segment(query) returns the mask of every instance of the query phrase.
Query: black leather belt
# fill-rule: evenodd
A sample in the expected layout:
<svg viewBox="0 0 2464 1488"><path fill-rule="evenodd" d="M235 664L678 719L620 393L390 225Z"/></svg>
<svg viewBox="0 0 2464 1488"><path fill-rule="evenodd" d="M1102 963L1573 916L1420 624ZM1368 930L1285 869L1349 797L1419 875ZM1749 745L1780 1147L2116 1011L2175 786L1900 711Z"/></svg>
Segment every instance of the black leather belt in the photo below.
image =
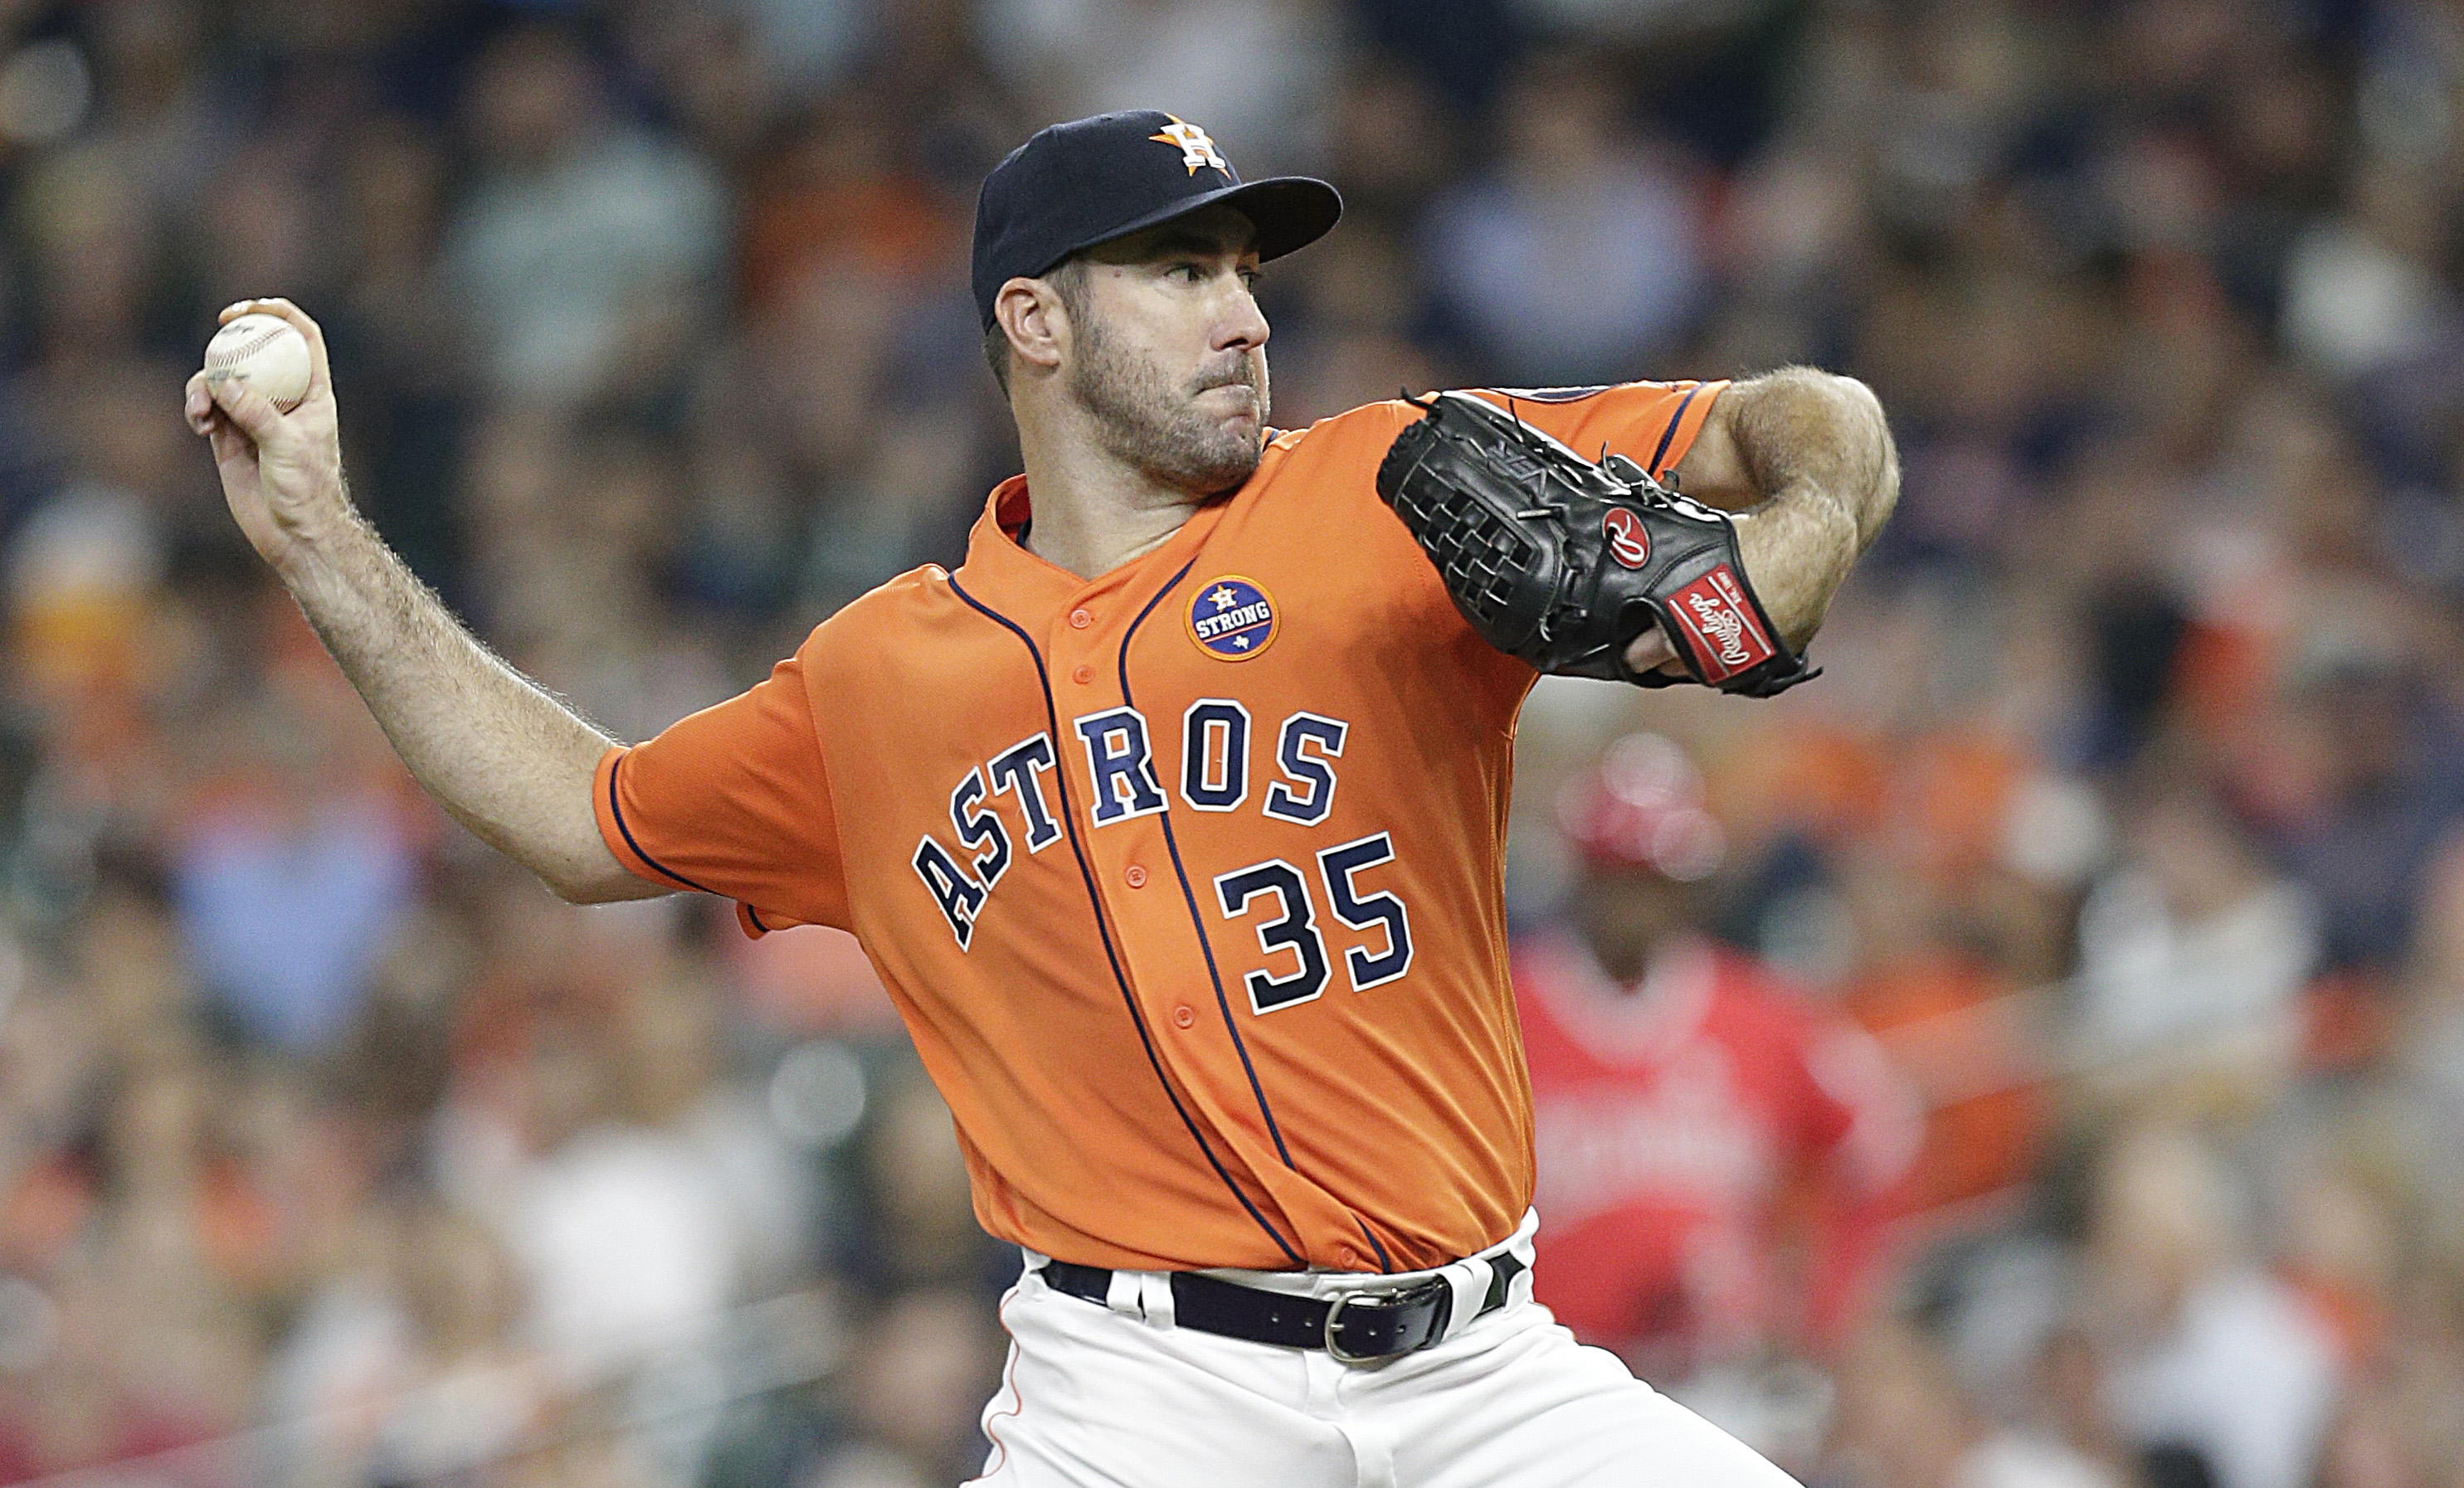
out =
<svg viewBox="0 0 2464 1488"><path fill-rule="evenodd" d="M1244 1286L1194 1272L1169 1273L1177 1325L1253 1342L1305 1349L1322 1348L1343 1363L1366 1362L1394 1357L1424 1347L1444 1335L1454 1304L1454 1287L1441 1276L1390 1291L1353 1291L1327 1299L1313 1299ZM1071 1296L1108 1306L1113 1271L1052 1259L1041 1271L1047 1285ZM1476 1316L1502 1306L1525 1264L1508 1253L1489 1258L1493 1277Z"/></svg>

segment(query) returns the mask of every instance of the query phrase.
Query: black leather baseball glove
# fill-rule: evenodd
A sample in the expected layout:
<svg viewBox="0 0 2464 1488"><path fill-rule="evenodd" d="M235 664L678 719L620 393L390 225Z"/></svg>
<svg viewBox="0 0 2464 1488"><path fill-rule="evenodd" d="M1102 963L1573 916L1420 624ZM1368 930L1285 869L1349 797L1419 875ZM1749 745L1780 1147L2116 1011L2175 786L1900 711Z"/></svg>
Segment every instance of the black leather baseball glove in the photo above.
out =
<svg viewBox="0 0 2464 1488"><path fill-rule="evenodd" d="M1603 678L1657 688L1683 680L1663 672L1636 673L1625 665L1626 648L1651 624L1660 625L1693 680L1730 692L1767 698L1819 673L1787 646L1745 578L1732 523L1725 513L1670 492L1629 458L1612 453L1597 465L1481 397L1444 391L1417 401L1428 413L1398 434L1377 471L1376 488L1428 554L1462 614L1490 644L1548 673Z"/></svg>

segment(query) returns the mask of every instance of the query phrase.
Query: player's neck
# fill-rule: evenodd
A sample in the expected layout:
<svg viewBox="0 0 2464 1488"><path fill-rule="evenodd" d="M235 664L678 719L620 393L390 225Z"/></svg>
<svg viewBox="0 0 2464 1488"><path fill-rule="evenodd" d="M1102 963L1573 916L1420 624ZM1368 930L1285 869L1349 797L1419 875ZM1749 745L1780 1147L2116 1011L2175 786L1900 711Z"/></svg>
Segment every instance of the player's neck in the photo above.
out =
<svg viewBox="0 0 2464 1488"><path fill-rule="evenodd" d="M1032 515L1025 545L1032 554L1088 580L1137 559L1170 539L1198 509L1199 497L1161 483L1085 439L1037 438L1022 421L1021 441Z"/></svg>

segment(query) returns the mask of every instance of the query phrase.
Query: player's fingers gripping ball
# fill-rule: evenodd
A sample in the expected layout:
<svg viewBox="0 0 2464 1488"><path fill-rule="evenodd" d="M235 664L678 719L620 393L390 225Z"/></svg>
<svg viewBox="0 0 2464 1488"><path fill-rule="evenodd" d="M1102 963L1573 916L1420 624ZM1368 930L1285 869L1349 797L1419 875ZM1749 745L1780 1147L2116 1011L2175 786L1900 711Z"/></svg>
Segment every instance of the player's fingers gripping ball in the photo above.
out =
<svg viewBox="0 0 2464 1488"><path fill-rule="evenodd" d="M207 346L203 371L209 385L234 378L268 399L277 411L289 412L306 397L311 378L311 354L305 337L286 319L271 314L253 313L237 317L222 326Z"/></svg>
<svg viewBox="0 0 2464 1488"><path fill-rule="evenodd" d="M1598 465L1488 402L1467 393L1444 392L1420 401L1427 413L1397 435L1377 472L1376 488L1431 558L1461 613L1489 644L1545 672L1665 686L1678 679L1657 672L1638 674L1626 665L1625 650L1651 624L1662 629L1692 680L1727 691L1766 698L1819 673L1784 642L1745 577L1732 523L1725 513L1669 492L1632 460L1614 454Z"/></svg>

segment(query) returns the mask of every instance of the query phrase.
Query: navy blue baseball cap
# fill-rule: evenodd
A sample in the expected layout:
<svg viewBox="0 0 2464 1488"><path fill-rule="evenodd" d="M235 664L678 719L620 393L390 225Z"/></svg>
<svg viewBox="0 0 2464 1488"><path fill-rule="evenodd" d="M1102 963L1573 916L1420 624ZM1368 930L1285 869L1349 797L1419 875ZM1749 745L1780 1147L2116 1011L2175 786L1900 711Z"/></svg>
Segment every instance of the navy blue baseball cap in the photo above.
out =
<svg viewBox="0 0 2464 1488"><path fill-rule="evenodd" d="M1233 206L1252 221L1262 262L1312 243L1336 224L1343 204L1331 185L1309 177L1280 177L1243 183L1203 129L1159 111L1138 110L1099 115L1047 127L1015 149L987 177L979 194L971 257L973 287L983 329L992 328L997 293L1012 276L1038 277L1075 252L1217 203Z"/></svg>

